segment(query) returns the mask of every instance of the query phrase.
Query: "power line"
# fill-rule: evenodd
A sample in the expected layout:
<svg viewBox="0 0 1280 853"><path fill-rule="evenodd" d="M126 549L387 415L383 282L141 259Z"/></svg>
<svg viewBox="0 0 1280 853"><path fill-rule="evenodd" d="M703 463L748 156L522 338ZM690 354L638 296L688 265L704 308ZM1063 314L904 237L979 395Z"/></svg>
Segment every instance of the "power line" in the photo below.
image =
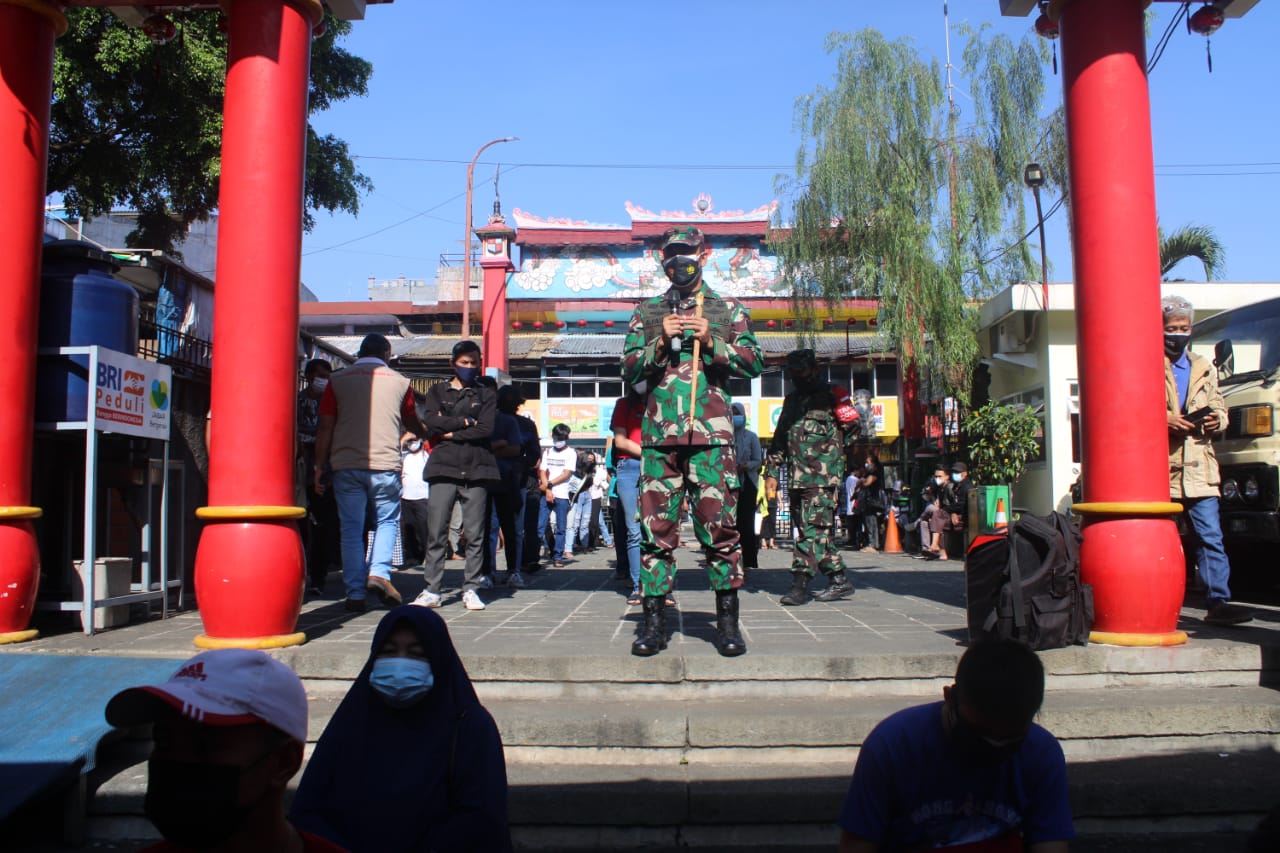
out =
<svg viewBox="0 0 1280 853"><path fill-rule="evenodd" d="M511 163L512 168L560 168L638 170L668 170L755 171L786 171L793 167L785 166L760 165L700 164L652 164L586 163ZM466 164L470 161L400 156L361 155L354 155L354 159L445 164Z"/></svg>

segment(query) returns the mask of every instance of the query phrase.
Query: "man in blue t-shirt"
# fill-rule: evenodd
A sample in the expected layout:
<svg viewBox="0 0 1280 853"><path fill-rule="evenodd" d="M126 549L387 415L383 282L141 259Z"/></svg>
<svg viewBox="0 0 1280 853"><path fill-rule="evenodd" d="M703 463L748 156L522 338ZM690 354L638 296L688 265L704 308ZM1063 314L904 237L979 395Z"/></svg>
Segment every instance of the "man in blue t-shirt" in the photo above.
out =
<svg viewBox="0 0 1280 853"><path fill-rule="evenodd" d="M953 685L943 689L944 702L903 709L880 722L863 743L839 820L841 853L883 853L937 849L978 853L1066 853L1068 840L1074 837L1063 753L1053 734L1032 722L1043 700L1044 680L1043 666L1033 651L1013 640L987 640L974 645L961 657Z"/></svg>

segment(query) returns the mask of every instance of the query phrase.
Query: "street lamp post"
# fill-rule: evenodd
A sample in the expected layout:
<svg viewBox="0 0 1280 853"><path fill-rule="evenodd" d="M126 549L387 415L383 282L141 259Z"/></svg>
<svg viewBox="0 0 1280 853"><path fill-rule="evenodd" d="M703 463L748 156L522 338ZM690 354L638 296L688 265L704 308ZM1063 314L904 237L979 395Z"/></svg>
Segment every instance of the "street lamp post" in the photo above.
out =
<svg viewBox="0 0 1280 853"><path fill-rule="evenodd" d="M1030 163L1024 169L1024 184L1032 189L1035 202L1040 242L1042 295L1042 306L1044 310L1048 310L1047 254L1046 249L1046 241L1040 194L1040 189L1045 182L1045 174L1038 163Z"/></svg>
<svg viewBox="0 0 1280 853"><path fill-rule="evenodd" d="M472 212L474 167L481 154L489 147L501 143L517 141L517 137L512 136L490 140L478 149L468 165L466 186L464 236L462 317L461 336L466 340L470 335L470 286L471 260L470 249L472 233Z"/></svg>

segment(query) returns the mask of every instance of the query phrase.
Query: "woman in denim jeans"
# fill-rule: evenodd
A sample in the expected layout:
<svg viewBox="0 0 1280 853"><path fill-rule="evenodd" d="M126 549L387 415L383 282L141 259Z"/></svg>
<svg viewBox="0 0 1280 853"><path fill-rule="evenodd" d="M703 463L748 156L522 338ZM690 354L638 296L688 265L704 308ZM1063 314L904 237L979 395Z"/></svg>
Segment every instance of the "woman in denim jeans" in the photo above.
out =
<svg viewBox="0 0 1280 853"><path fill-rule="evenodd" d="M641 532L638 508L641 443L641 424L645 407L643 387L628 386L626 395L616 401L610 426L614 436L612 448L616 465L616 489L626 527L627 563L632 584L632 590L628 598L628 605L637 606L642 603L640 587L640 554ZM614 533L621 539L621 530Z"/></svg>

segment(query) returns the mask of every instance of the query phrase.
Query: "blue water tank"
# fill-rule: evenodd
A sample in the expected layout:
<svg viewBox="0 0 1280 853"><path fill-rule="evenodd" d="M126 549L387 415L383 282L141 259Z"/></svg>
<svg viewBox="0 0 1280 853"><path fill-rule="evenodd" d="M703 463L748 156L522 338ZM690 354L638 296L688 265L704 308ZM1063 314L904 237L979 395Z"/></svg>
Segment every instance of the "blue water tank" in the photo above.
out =
<svg viewBox="0 0 1280 853"><path fill-rule="evenodd" d="M98 345L130 355L137 355L139 297L132 286L111 276L118 266L108 254L84 241L59 240L44 244L39 325L39 348ZM69 359L43 355L37 361L36 423L86 420L91 386L88 375L88 356L74 356Z"/></svg>

